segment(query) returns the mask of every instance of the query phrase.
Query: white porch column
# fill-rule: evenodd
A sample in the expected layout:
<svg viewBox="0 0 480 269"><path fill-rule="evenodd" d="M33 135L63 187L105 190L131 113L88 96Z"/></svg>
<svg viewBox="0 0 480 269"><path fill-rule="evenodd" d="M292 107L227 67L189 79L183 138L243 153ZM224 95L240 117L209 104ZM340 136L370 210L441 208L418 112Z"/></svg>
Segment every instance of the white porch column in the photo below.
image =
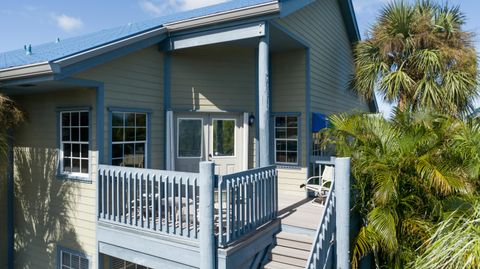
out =
<svg viewBox="0 0 480 269"><path fill-rule="evenodd" d="M270 146L270 103L269 80L269 42L268 25L266 25L266 31L265 36L261 37L259 42L258 57L258 87L259 123L257 127L259 130L260 167L271 165Z"/></svg>

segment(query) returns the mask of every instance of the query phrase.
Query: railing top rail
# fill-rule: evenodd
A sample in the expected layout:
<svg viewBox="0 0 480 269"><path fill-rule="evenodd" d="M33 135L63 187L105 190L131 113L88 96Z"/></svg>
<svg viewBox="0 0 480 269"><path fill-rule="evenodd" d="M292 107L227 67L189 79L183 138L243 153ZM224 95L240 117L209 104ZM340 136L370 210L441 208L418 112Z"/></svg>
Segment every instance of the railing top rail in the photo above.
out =
<svg viewBox="0 0 480 269"><path fill-rule="evenodd" d="M119 172L147 174L152 174L173 177L194 178L198 178L199 174L197 173L181 172L176 171L158 170L154 169L136 168L125 167L109 165L99 165L98 168L100 170L107 170L115 172Z"/></svg>
<svg viewBox="0 0 480 269"><path fill-rule="evenodd" d="M306 268L310 268L310 264L312 263L312 259L314 258L312 254L314 253L316 247L316 243L318 243L319 238L321 233L322 233L324 223L326 220L326 214L328 214L328 210L330 206L330 204L334 202L333 199L335 198L333 197L335 190L335 181L333 181L326 200L324 209L321 214L320 223L316 230L315 235L308 260L306 266L307 264Z"/></svg>
<svg viewBox="0 0 480 269"><path fill-rule="evenodd" d="M224 179L228 179L233 178L240 177L248 175L262 172L270 170L276 169L276 165L269 165L271 166L267 166L258 168L250 169L246 171L243 171L226 175L220 176L218 177Z"/></svg>

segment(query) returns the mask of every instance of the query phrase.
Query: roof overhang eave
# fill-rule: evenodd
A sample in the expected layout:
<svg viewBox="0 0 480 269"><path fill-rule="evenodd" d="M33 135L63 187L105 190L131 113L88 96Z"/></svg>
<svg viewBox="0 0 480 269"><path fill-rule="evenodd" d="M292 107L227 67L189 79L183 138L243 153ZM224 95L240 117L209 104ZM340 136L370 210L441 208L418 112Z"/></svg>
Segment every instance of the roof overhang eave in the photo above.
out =
<svg viewBox="0 0 480 269"><path fill-rule="evenodd" d="M59 72L59 67L56 65L46 61L47 62L43 62L21 66L8 68L0 70L0 81L4 81L8 80L25 78L28 77L40 76L51 75L55 73Z"/></svg>
<svg viewBox="0 0 480 269"><path fill-rule="evenodd" d="M168 29L169 32L172 32L190 29L204 26L226 22L235 20L239 20L248 18L272 14L280 12L280 4L278 0L274 0L269 2L252 6L232 10L213 14L180 21L165 24L164 26Z"/></svg>
<svg viewBox="0 0 480 269"><path fill-rule="evenodd" d="M145 32L94 48L59 59L49 62L44 62L3 69L0 70L0 81L20 79L39 76L54 75L60 73L61 69L80 62L120 48L151 37L171 32L194 28L214 24L230 21L271 14L280 13L280 5L278 0L274 0L269 2L257 5L199 17L167 24L155 29Z"/></svg>

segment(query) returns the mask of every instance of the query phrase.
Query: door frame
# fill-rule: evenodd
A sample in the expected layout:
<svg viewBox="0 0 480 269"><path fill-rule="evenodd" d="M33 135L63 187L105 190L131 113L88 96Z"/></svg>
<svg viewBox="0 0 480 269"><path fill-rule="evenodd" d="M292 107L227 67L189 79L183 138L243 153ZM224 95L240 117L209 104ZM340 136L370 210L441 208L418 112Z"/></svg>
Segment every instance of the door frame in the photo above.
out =
<svg viewBox="0 0 480 269"><path fill-rule="evenodd" d="M193 115L198 113L200 115L210 115L212 121L215 117L215 115L228 115L237 114L239 119L241 113L243 117L243 145L242 149L238 149L243 151L242 158L240 159L242 170L244 171L248 170L249 152L250 133L249 126L250 112L232 111L183 111L170 110L166 112L167 131L165 131L166 135L166 155L165 153L166 158L170 160L166 162L167 165L166 170L176 170L175 162L178 152L178 137L177 139L178 117L179 114L188 114ZM203 117L193 118L194 119L202 119L202 125L203 123ZM236 142L235 144L235 150L237 150ZM185 115L185 119L190 116ZM231 117L236 121L236 117ZM204 139L204 135L202 133L202 139ZM202 146L202 156L204 151ZM237 139L236 133L234 138ZM182 119L184 118L180 115ZM236 155L238 155L236 151Z"/></svg>

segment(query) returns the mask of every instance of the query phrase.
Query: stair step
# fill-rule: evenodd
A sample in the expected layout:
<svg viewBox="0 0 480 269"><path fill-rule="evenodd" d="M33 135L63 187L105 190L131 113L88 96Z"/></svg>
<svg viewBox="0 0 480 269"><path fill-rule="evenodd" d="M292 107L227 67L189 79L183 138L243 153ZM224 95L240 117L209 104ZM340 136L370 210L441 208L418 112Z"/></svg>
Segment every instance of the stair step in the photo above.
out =
<svg viewBox="0 0 480 269"><path fill-rule="evenodd" d="M302 269L305 267L299 266L297 266L283 263L275 261L271 261L265 265L264 268L265 269Z"/></svg>
<svg viewBox="0 0 480 269"><path fill-rule="evenodd" d="M285 239L281 238L277 238L277 246L289 247L290 248L302 250L306 251L310 251L312 246L311 244L302 242Z"/></svg>
<svg viewBox="0 0 480 269"><path fill-rule="evenodd" d="M301 234L297 234L285 232L280 232L277 236L276 235L277 239L284 239L292 241L295 241L308 244L311 245L313 242L313 238L309 236Z"/></svg>
<svg viewBox="0 0 480 269"><path fill-rule="evenodd" d="M272 253L273 254L278 254L284 256L292 257L294 258L307 260L309 255L309 251L305 250L301 250L287 247L281 246L277 246L273 248Z"/></svg>
<svg viewBox="0 0 480 269"><path fill-rule="evenodd" d="M272 258L270 259L274 262L281 263L287 265L301 267L305 267L307 261L306 259L302 259L285 256L278 254L272 253Z"/></svg>

